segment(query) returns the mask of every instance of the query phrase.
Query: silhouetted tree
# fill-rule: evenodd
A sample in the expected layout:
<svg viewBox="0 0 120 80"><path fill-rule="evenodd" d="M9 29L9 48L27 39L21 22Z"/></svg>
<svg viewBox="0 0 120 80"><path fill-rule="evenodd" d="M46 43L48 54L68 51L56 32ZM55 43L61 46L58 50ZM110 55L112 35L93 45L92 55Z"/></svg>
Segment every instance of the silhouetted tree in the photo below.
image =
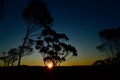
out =
<svg viewBox="0 0 120 80"><path fill-rule="evenodd" d="M0 0L0 19L3 15L5 10L4 11L5 7L5 2L6 4L5 0Z"/></svg>
<svg viewBox="0 0 120 80"><path fill-rule="evenodd" d="M0 18L2 16L3 10L3 0L0 0Z"/></svg>
<svg viewBox="0 0 120 80"><path fill-rule="evenodd" d="M25 9L23 13L23 19L30 25L28 26L35 27L42 26L40 27L50 26L53 22L53 17L52 19L51 15L48 10L47 6L43 1L39 0L31 0L27 7Z"/></svg>
<svg viewBox="0 0 120 80"><path fill-rule="evenodd" d="M21 45L20 47L11 49L7 52L3 52L3 54L0 58L0 60L2 60L4 64L4 66L9 66L11 63L13 67L14 63L14 62L18 60L19 54L21 49ZM29 46L25 46L24 45L23 50L21 57L23 57L29 55L33 53L33 48L32 48Z"/></svg>
<svg viewBox="0 0 120 80"><path fill-rule="evenodd" d="M19 55L18 66L20 66L22 51L23 53L23 47L27 45L26 44L27 40L31 40L31 44L32 43L35 41L30 38L30 37L34 35L33 33L37 31L42 27L44 27L44 28L52 24L53 20L49 12L48 11L46 4L44 3L40 0L31 0L27 7L25 9L22 15L23 17L23 21L24 19L27 24L27 28L25 36L23 43L21 47L20 54Z"/></svg>
<svg viewBox="0 0 120 80"><path fill-rule="evenodd" d="M120 51L120 28L116 29L107 29L100 32L99 33L100 36L103 42L101 45L97 46L97 49L104 53L109 57L116 57L117 55Z"/></svg>
<svg viewBox="0 0 120 80"><path fill-rule="evenodd" d="M19 50L15 48L11 49L10 49L7 54L8 57L7 62L7 66L9 66L9 64L12 64L13 67L14 63L14 62L18 60L18 56Z"/></svg>
<svg viewBox="0 0 120 80"><path fill-rule="evenodd" d="M6 52L3 52L1 57L0 58L1 61L3 61L4 65L5 68L7 65L7 61L8 57Z"/></svg>
<svg viewBox="0 0 120 80"><path fill-rule="evenodd" d="M93 65L107 65L105 66L114 65L120 65L120 59L116 57L112 58L107 58L103 60L98 60L93 63Z"/></svg>
<svg viewBox="0 0 120 80"><path fill-rule="evenodd" d="M46 65L50 62L52 62L52 63L55 67L57 64L62 62L66 60L66 57L70 54L74 55L72 56L77 56L77 50L72 46L65 43L65 41L67 41L70 39L64 34L62 34L58 33L54 30L50 28L47 28L43 29L41 33L38 37L38 40L36 40L36 44L35 48L40 52L43 58L44 62L45 66Z"/></svg>
<svg viewBox="0 0 120 80"><path fill-rule="evenodd" d="M11 63L13 67L14 62L17 60L18 56L18 54L17 49L13 48L15 49L11 49L7 52L3 52L3 56L0 57L0 58L3 62L5 67L10 65Z"/></svg>
<svg viewBox="0 0 120 80"><path fill-rule="evenodd" d="M120 53L120 28L116 28L118 29L106 29L100 32L99 33L99 34L101 38L103 43L101 45L97 46L97 49L104 53L107 57L106 59L105 59L101 61L105 63L105 65L114 65L118 64L116 65L120 64L120 55L119 57ZM97 64L95 65L99 64L100 61L99 60L95 62L92 64Z"/></svg>

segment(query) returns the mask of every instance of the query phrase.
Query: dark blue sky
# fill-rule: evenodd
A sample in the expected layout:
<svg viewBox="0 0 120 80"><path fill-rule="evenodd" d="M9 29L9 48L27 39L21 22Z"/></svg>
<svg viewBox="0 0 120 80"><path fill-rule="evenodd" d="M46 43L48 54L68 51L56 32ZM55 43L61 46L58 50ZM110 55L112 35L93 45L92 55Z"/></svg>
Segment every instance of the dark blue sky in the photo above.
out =
<svg viewBox="0 0 120 80"><path fill-rule="evenodd" d="M100 43L100 39L98 33L99 31L110 28L116 28L120 26L120 1L118 0L43 0L48 6L48 8L50 12L54 19L54 23L53 28L57 31L61 33L65 33L70 39L69 43L70 43L76 47L78 51L79 54L78 57L74 58L63 63L62 65L85 65L90 64L96 60L97 59L102 59L103 57L100 53L100 52L96 50L96 45L97 47ZM24 9L24 8L30 0L7 0L7 4L5 8L5 16L1 19L0 20L0 52L9 50L10 48L14 48L19 46L21 43L25 33L26 27L25 23L22 19L21 15ZM23 64L33 65L41 65L44 63L40 63L42 59L41 59L39 54L34 54L32 55L27 57L24 59L23 57Z"/></svg>

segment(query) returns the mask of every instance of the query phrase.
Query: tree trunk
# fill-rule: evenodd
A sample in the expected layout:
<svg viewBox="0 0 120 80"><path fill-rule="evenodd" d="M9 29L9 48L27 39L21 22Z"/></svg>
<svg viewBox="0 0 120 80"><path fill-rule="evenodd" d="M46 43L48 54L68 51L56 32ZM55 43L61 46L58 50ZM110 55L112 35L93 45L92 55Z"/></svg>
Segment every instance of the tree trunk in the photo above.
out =
<svg viewBox="0 0 120 80"><path fill-rule="evenodd" d="M27 32L26 35L24 39L24 41L21 48L19 55L18 64L18 66L20 66L22 53L23 51L23 49L27 40L28 36Z"/></svg>
<svg viewBox="0 0 120 80"><path fill-rule="evenodd" d="M7 68L9 66L10 62L8 60L7 64Z"/></svg>
<svg viewBox="0 0 120 80"><path fill-rule="evenodd" d="M6 67L6 61L4 61L4 67Z"/></svg>
<svg viewBox="0 0 120 80"><path fill-rule="evenodd" d="M12 68L14 64L14 61L12 61Z"/></svg>

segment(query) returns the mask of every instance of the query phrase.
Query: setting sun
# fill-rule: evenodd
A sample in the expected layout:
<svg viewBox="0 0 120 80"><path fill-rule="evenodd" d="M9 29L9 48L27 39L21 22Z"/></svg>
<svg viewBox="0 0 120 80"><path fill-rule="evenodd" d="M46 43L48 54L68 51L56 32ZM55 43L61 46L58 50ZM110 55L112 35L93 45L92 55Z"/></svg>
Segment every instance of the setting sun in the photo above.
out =
<svg viewBox="0 0 120 80"><path fill-rule="evenodd" d="M47 65L47 66L50 70L53 66L53 63L51 62L50 61Z"/></svg>

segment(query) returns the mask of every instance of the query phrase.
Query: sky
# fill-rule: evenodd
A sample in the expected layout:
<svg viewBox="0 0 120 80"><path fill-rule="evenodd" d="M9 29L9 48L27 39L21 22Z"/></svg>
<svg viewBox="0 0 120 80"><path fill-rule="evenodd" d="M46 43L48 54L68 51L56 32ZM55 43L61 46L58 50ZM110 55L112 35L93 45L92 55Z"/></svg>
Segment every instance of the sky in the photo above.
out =
<svg viewBox="0 0 120 80"><path fill-rule="evenodd" d="M96 49L96 45L97 46L101 44L100 38L98 33L104 29L117 28L120 26L120 1L118 0L42 0L46 3L51 14L54 19L54 23L52 27L58 32L63 33L65 33L69 38L70 39L69 42L71 45L75 46L78 52L78 56L67 60L67 61L62 63L61 65L63 66L67 66L86 65L91 65L94 61L105 58L105 56ZM3 51L7 51L12 48L15 48L22 44L22 41L25 35L26 25L21 15L24 10L25 6L26 7L30 0L6 0L7 2L5 6L5 13L3 17L3 18L0 19L0 55ZM34 54L22 58L22 65L35 65L39 66L44 65L40 53L34 53Z"/></svg>

